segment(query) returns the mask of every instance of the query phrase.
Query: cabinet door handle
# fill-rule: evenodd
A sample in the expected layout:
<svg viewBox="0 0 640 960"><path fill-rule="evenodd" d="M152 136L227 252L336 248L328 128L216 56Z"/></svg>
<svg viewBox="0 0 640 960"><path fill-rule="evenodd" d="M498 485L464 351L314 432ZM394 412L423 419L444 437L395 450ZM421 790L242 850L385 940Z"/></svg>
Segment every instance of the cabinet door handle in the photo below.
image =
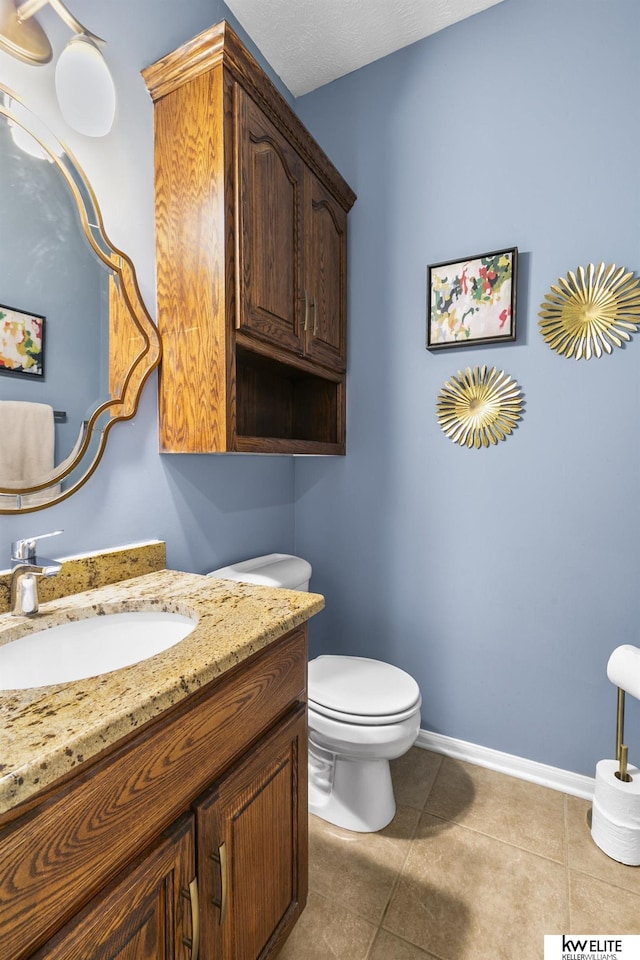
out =
<svg viewBox="0 0 640 960"><path fill-rule="evenodd" d="M305 307L304 324L304 329L305 333L308 329L309 323L309 299L307 291L305 289L304 296Z"/></svg>
<svg viewBox="0 0 640 960"><path fill-rule="evenodd" d="M199 951L200 931L199 904L197 876L194 878L189 885L188 892L185 888L181 890L182 896L190 901L191 913L191 925L192 933L191 940L183 936L183 942L186 946L191 948L191 956L190 960L198 960Z"/></svg>
<svg viewBox="0 0 640 960"><path fill-rule="evenodd" d="M318 321L318 317L317 298L314 297L313 304L314 321L313 324L313 336L317 336Z"/></svg>
<svg viewBox="0 0 640 960"><path fill-rule="evenodd" d="M220 908L220 915L219 922L222 926L226 917L228 898L228 867L225 841L219 847L218 853L211 853L211 859L220 864L220 874L221 892L220 901L213 898L213 903Z"/></svg>

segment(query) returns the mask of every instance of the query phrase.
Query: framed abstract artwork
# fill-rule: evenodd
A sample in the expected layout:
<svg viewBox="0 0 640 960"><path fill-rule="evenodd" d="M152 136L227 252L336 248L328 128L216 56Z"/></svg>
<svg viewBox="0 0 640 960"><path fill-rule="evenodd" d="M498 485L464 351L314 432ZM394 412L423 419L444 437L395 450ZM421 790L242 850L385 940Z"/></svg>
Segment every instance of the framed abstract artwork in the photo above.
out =
<svg viewBox="0 0 640 960"><path fill-rule="evenodd" d="M45 317L0 304L0 374L8 374L27 377L44 378L44 341Z"/></svg>
<svg viewBox="0 0 640 960"><path fill-rule="evenodd" d="M427 328L426 347L430 350L516 340L516 325L517 246L456 260L428 265L427 296Z"/></svg>

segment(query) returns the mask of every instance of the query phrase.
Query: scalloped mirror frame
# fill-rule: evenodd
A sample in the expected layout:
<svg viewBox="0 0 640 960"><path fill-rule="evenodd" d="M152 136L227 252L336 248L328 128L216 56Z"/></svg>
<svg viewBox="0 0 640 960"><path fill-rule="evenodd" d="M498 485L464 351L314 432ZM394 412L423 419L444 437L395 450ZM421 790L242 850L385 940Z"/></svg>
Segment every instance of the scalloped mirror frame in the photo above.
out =
<svg viewBox="0 0 640 960"><path fill-rule="evenodd" d="M109 353L111 397L96 407L81 427L83 435L74 452L38 484L18 489L15 484L4 487L0 481L0 514L25 513L43 509L67 499L85 483L96 469L103 455L109 433L115 423L135 417L144 384L161 359L161 342L158 330L147 310L140 293L132 261L111 243L106 234L97 200L90 183L76 159L62 142L55 137L12 90L0 83L0 115L17 124L35 139L64 177L76 203L83 231L93 252L112 272L109 282L109 310L110 314ZM62 484L66 479L70 485L62 491Z"/></svg>

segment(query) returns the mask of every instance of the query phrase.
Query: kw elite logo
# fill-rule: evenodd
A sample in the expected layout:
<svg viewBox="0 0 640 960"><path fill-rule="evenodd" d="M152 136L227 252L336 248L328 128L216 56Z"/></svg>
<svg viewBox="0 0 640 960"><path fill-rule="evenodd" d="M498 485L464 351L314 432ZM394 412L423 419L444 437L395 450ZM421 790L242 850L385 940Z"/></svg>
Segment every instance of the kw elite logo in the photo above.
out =
<svg viewBox="0 0 640 960"><path fill-rule="evenodd" d="M569 938L563 935L562 940L562 951L564 956L580 958L580 960L584 957L598 956L602 960L613 960L617 954L622 952L622 942L620 939L606 938L587 939Z"/></svg>
<svg viewBox="0 0 640 960"><path fill-rule="evenodd" d="M544 960L640 960L640 935L609 936L601 935L575 935L556 935L544 937Z"/></svg>

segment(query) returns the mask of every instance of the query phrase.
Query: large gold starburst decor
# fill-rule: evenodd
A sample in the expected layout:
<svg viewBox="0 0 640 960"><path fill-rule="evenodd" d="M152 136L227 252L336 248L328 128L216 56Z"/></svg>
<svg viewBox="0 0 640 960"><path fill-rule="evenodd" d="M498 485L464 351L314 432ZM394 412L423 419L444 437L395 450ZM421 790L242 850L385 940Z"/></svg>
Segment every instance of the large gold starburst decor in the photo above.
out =
<svg viewBox="0 0 640 960"><path fill-rule="evenodd" d="M439 395L437 403L437 419L444 433L453 441L463 446L478 448L496 444L510 435L520 419L523 404L521 391L517 383L503 371L497 371L495 367L490 370L485 365L481 367L467 368L446 382Z"/></svg>
<svg viewBox="0 0 640 960"><path fill-rule="evenodd" d="M551 285L551 293L547 293L539 314L542 335L550 347L568 358L585 359L602 356L603 351L610 354L614 346L620 347L624 341L629 341L640 325L640 281L623 267L601 263L596 268L592 263L586 268L578 267L576 273L570 271L567 278L559 278L558 285Z"/></svg>

